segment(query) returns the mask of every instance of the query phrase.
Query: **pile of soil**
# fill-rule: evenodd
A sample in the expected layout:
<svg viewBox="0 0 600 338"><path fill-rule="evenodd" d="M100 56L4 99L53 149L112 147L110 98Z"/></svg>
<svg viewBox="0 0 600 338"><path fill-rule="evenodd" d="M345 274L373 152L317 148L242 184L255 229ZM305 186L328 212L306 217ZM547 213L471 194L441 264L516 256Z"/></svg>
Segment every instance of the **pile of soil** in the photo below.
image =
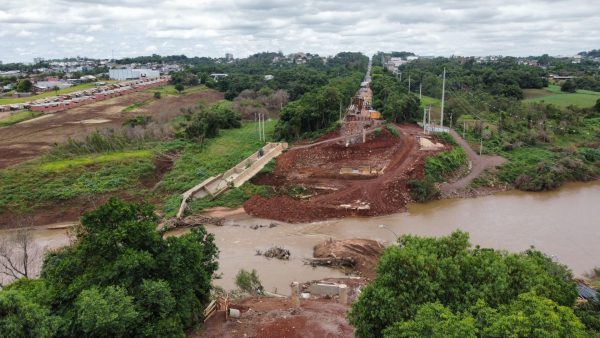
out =
<svg viewBox="0 0 600 338"><path fill-rule="evenodd" d="M404 211L407 203L411 201L408 188L409 179L421 179L424 175L424 159L437 151L420 151L416 137L422 135L422 130L415 125L397 125L400 136L394 136L385 128L379 133L370 133L366 143L345 147L334 142L296 147L280 156L273 172L256 177L252 182L261 185L270 185L281 194L272 198L254 196L243 205L245 210L249 215L292 223L313 221L351 216L375 216ZM370 167L370 174L341 174L342 168L361 168ZM301 187L307 192L304 196L289 196L287 189ZM334 132L326 138L331 139L338 132Z"/></svg>
<svg viewBox="0 0 600 338"><path fill-rule="evenodd" d="M384 246L380 243L374 240L362 239L334 240L330 239L315 246L313 250L313 257L318 258L327 258L342 259L351 258L355 263L354 270L361 275L370 278L375 278L375 272L374 270L377 263L384 250Z"/></svg>

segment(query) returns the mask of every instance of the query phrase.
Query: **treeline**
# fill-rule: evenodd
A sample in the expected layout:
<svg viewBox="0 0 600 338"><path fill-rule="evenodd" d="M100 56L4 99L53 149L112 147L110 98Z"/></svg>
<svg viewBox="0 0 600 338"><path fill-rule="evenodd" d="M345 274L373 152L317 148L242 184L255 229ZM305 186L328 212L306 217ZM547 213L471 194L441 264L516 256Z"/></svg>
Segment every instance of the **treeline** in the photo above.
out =
<svg viewBox="0 0 600 338"><path fill-rule="evenodd" d="M403 86L408 86L408 79L410 75L412 88L418 88L421 83L423 94L434 97L441 97L442 77L443 69L446 68L446 88L448 92L464 90L477 91L483 91L494 95L520 99L524 98L522 89L535 88L542 88L548 86L547 72L541 68L518 64L517 59L510 57L506 57L492 63L476 63L474 59L466 59L462 60L442 58L416 60L399 67L399 71L403 73L402 80Z"/></svg>
<svg viewBox="0 0 600 338"><path fill-rule="evenodd" d="M369 60L360 53L343 52L328 58L324 58L308 53L303 55L301 64L296 64L293 59L286 59L282 53L270 53L266 52L253 55L249 57L229 62L217 59L189 60L187 68L180 73L192 74L202 83L225 93L225 99L232 100L245 90L251 90L258 91L266 87L274 91L279 90L285 90L292 101L297 99L305 93L328 83L328 80L334 77L345 76L354 71L365 71ZM212 73L226 73L227 77L214 81L208 76ZM179 78L186 78L182 75L175 74L175 82L179 81ZM272 75L274 78L265 78L266 75ZM185 79L182 84L187 84Z"/></svg>
<svg viewBox="0 0 600 338"><path fill-rule="evenodd" d="M314 133L326 128L339 119L341 109L344 109L348 104L352 96L354 96L364 75L362 72L354 72L350 74L330 80L328 84L314 89L305 94L298 100L291 102L282 109L279 114L279 120L276 126L275 135L277 139L293 140L303 137L307 133Z"/></svg>
<svg viewBox="0 0 600 338"><path fill-rule="evenodd" d="M576 78L573 80L574 84L574 90L581 89L600 92L600 75L588 75Z"/></svg>
<svg viewBox="0 0 600 338"><path fill-rule="evenodd" d="M396 77L395 77L386 70L376 66L372 68L372 81L370 85L373 92L373 100L372 104L375 109L380 111L385 119L391 122L401 123L404 122L414 122L419 114L420 101L418 97L408 91L407 87L403 87Z"/></svg>
<svg viewBox="0 0 600 338"><path fill-rule="evenodd" d="M150 56L126 57L126 58L115 60L115 63L120 64L143 63L163 63L182 62L186 62L190 59L187 56L183 55L161 56L156 54L153 54Z"/></svg>

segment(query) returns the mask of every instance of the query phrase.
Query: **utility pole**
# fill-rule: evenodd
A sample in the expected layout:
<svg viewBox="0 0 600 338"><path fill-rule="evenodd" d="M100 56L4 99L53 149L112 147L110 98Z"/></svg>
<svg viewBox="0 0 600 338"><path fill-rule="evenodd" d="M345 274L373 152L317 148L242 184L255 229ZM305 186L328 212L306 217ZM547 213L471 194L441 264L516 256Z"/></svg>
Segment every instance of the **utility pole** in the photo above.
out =
<svg viewBox="0 0 600 338"><path fill-rule="evenodd" d="M342 116L341 118L342 114L342 102L340 99L339 114L339 120L342 121Z"/></svg>
<svg viewBox="0 0 600 338"><path fill-rule="evenodd" d="M422 83L419 83L419 98L421 101L422 97Z"/></svg>
<svg viewBox="0 0 600 338"><path fill-rule="evenodd" d="M424 107L423 123L423 132L425 132L426 124L426 120L427 108Z"/></svg>
<svg viewBox="0 0 600 338"><path fill-rule="evenodd" d="M262 137L261 124L260 119L261 121L261 115L259 112L257 115L257 120L258 132L259 140L262 141Z"/></svg>
<svg viewBox="0 0 600 338"><path fill-rule="evenodd" d="M411 88L411 77L409 73L408 82L408 91L410 94Z"/></svg>
<svg viewBox="0 0 600 338"><path fill-rule="evenodd" d="M428 108L428 119L429 121L428 126L428 130L432 129L431 128L431 104Z"/></svg>
<svg viewBox="0 0 600 338"><path fill-rule="evenodd" d="M480 149L479 154L481 157L482 153L482 137L480 140Z"/></svg>
<svg viewBox="0 0 600 338"><path fill-rule="evenodd" d="M401 84L402 80L402 72L399 72L399 81Z"/></svg>
<svg viewBox="0 0 600 338"><path fill-rule="evenodd" d="M263 113L263 129L262 127L263 133L263 141L266 142L265 122L265 116Z"/></svg>
<svg viewBox="0 0 600 338"><path fill-rule="evenodd" d="M443 84L442 93L441 112L441 127L443 127L444 108L445 92L445 82L446 70L444 66L443 77Z"/></svg>

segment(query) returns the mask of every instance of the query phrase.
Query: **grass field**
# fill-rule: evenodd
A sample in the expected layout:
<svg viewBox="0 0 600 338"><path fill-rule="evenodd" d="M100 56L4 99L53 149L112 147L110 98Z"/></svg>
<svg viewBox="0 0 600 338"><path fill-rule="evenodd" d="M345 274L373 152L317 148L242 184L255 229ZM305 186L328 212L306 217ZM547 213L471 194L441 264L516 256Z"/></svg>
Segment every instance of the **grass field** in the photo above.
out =
<svg viewBox="0 0 600 338"><path fill-rule="evenodd" d="M138 188L140 179L153 172L155 167L149 152L118 152L95 155L97 156L84 156L73 159L49 162L31 162L15 167L0 170L0 213L6 210L28 210L35 209L48 205L55 205L64 201L83 196L93 196L104 193L131 189L136 193L143 193Z"/></svg>
<svg viewBox="0 0 600 338"><path fill-rule="evenodd" d="M441 99L431 97L423 95L421 99L421 106L424 107L431 105L431 106L436 107L441 106Z"/></svg>
<svg viewBox="0 0 600 338"><path fill-rule="evenodd" d="M206 179L229 169L259 149L264 144L258 140L255 123L244 123L240 129L221 130L219 137L205 141L205 145L190 144L183 150L180 157L175 163L170 172L166 174L161 183L161 189L174 194L165 203L163 211L168 215L174 215L178 208L181 200L180 194ZM192 208L200 209L211 206L229 206L238 205L249 197L253 189L245 185L223 194L210 202L207 198L193 202ZM266 121L266 138L271 140L276 123L276 120Z"/></svg>
<svg viewBox="0 0 600 338"><path fill-rule="evenodd" d="M17 112L12 114L2 119L0 119L0 127L3 127L11 125L27 120L43 115L44 114L40 112L24 111L19 111Z"/></svg>
<svg viewBox="0 0 600 338"><path fill-rule="evenodd" d="M95 83L84 83L60 90L56 91L51 91L32 96L28 97L18 98L0 98L0 105L22 103L27 102L43 98L66 94L77 91L96 87ZM105 81L109 83L119 82L117 81Z"/></svg>
<svg viewBox="0 0 600 338"><path fill-rule="evenodd" d="M553 104L562 107L566 107L570 105L575 105L583 108L592 107L600 97L600 92L596 92L585 90L579 90L575 93L569 93L561 92L559 85L551 85L544 89L529 89L524 91L526 99L523 102L543 102L549 104Z"/></svg>
<svg viewBox="0 0 600 338"><path fill-rule="evenodd" d="M135 150L133 151L124 151L90 155L82 156L76 158L47 162L39 165L39 169L43 171L50 171L65 170L71 168L96 164L140 158L152 158L152 151L148 150Z"/></svg>
<svg viewBox="0 0 600 338"><path fill-rule="evenodd" d="M160 92L162 96L169 95L183 95L192 93L196 92L200 92L204 91L208 89L207 87L203 85L187 87L187 85L181 93L179 93L176 89L175 91L174 85L167 85L157 88L151 88L144 91L144 92L151 93Z"/></svg>

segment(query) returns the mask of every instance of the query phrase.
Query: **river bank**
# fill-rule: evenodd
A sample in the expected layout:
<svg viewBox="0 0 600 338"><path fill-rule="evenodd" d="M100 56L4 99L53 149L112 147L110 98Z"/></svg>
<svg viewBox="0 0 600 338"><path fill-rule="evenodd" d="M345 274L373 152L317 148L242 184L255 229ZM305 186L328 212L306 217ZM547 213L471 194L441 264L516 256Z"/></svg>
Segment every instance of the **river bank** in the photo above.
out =
<svg viewBox="0 0 600 338"><path fill-rule="evenodd" d="M214 283L227 289L233 289L235 275L241 268L257 270L266 290L287 293L289 282L343 276L342 272L324 267L314 268L303 263L303 258L312 257L312 250L315 245L329 238L338 239L365 238L389 244L395 241L396 235L411 234L423 236L438 236L447 235L457 229L470 232L472 244L512 251L522 251L534 246L572 269L576 276L581 276L600 264L597 258L600 254L600 233L594 211L600 203L600 182L571 183L555 191L538 193L528 193L516 191L503 192L487 196L468 199L445 199L422 204L409 204L407 212L377 217L358 217L299 224L278 223L275 227L253 227L262 224L271 224L271 220L254 218L239 210L216 209L212 214L228 218L224 226L207 226L208 231L214 234L216 243L220 250L219 264L221 277ZM37 245L51 249L66 245L70 242L66 229L37 229L33 231ZM282 246L291 251L290 261L271 260L255 255L255 249L264 250L274 245ZM168 234L175 235L189 231L188 229L176 229ZM381 228L379 224L385 224L391 231Z"/></svg>

